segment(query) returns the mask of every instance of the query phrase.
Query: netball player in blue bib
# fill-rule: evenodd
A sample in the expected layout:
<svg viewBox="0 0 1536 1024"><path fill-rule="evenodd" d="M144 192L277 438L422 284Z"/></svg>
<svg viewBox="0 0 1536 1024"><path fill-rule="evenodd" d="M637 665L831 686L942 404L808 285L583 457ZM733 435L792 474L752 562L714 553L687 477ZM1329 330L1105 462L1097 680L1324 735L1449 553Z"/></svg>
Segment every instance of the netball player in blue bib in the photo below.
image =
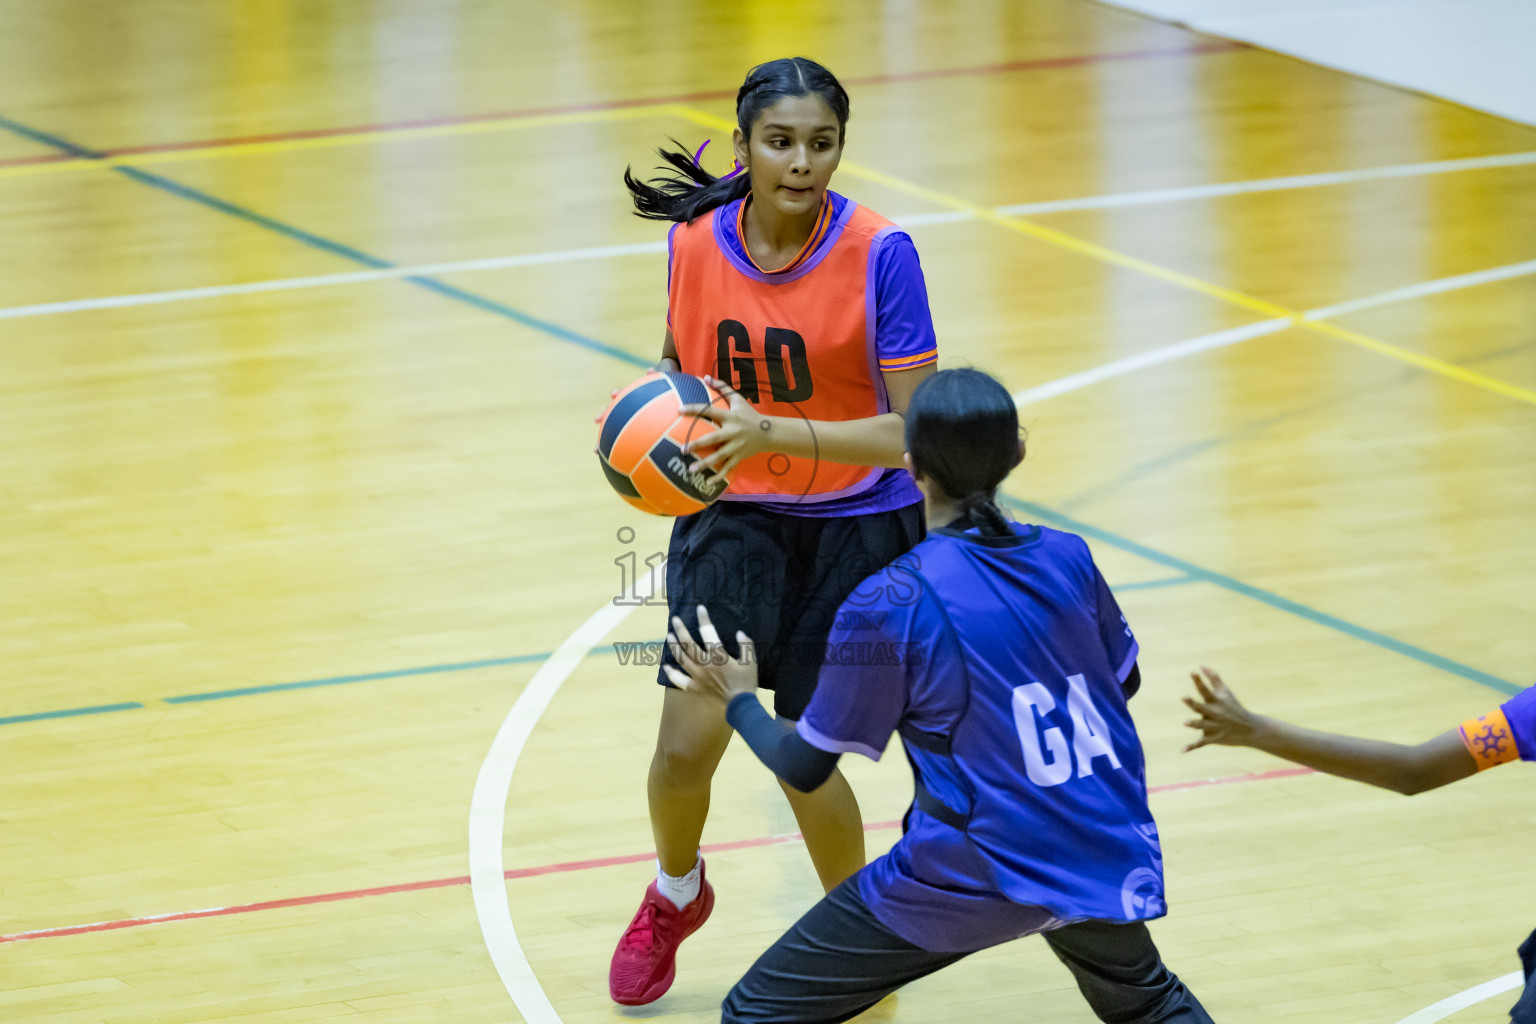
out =
<svg viewBox="0 0 1536 1024"><path fill-rule="evenodd" d="M1202 734L1184 750L1215 744L1252 747L1321 771L1411 796L1456 782L1476 773L1518 760L1536 763L1536 686L1525 689L1497 708L1419 744L1405 745L1313 730L1251 712L1242 705L1216 672L1204 667L1204 676L1192 674L1198 696L1184 700L1197 717L1185 723ZM1518 949L1525 985L1510 1011L1511 1024L1536 1024L1536 934L1535 930Z"/></svg>
<svg viewBox="0 0 1536 1024"><path fill-rule="evenodd" d="M840 608L814 694L798 724L773 720L757 700L749 637L736 634L741 660L727 658L704 607L698 609L702 648L676 617L671 638L682 669L668 668L675 684L726 704L727 719L769 767L796 789L815 789L845 751L879 758L893 732L900 735L915 775L915 801L896 847L830 893L763 954L724 1001L723 1021L830 1022L847 1020L899 987L986 947L1039 933L1071 971L1101 1021L1207 1022L1211 1019L1182 982L1164 966L1143 922L1166 914L1158 831L1147 805L1143 755L1126 703L1139 686L1136 640L1080 537L1006 520L994 502L995 489L1023 455L1016 410L1005 388L984 373L964 369L938 372L917 387L905 417L906 467L924 495L929 537L858 587Z"/></svg>

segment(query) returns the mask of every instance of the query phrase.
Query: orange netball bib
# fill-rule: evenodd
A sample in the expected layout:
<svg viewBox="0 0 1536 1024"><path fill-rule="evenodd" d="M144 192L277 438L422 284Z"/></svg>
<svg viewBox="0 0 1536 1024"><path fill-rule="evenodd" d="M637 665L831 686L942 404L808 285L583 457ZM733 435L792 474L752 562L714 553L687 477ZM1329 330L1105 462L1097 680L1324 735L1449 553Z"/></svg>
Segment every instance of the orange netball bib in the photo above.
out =
<svg viewBox="0 0 1536 1024"><path fill-rule="evenodd" d="M875 351L875 296L872 254L877 236L895 225L850 200L827 230L828 240L801 264L783 273L765 274L732 250L723 237L725 206L672 230L669 293L670 320L682 372L713 375L732 384L759 412L773 416L839 421L872 417L890 410ZM878 480L883 468L835 463L822 459L766 452L745 460L738 466L722 499L799 503L827 501L864 491Z"/></svg>

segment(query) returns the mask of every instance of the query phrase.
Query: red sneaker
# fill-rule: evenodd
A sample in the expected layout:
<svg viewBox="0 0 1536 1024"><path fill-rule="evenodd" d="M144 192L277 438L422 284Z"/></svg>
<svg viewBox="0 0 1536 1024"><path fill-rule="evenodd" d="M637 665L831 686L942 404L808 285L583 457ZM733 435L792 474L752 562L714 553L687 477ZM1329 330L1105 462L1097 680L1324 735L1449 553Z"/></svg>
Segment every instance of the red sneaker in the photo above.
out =
<svg viewBox="0 0 1536 1024"><path fill-rule="evenodd" d="M623 1005L643 1005L658 1000L671 986L675 977L675 956L681 942L701 927L709 917L714 904L713 889L704 877L701 863L700 894L681 911L668 899L661 896L654 881L649 886L642 904L621 938L610 964L610 996L616 1002Z"/></svg>

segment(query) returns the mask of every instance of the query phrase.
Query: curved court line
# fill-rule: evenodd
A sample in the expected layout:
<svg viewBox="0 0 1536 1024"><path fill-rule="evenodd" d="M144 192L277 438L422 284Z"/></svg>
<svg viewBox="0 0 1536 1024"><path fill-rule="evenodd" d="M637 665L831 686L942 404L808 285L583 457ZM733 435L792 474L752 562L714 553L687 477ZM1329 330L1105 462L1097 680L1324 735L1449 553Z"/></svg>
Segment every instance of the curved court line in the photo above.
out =
<svg viewBox="0 0 1536 1024"><path fill-rule="evenodd" d="M469 856L472 897L487 949L515 1006L528 1024L561 1024L561 1020L537 980L516 936L506 890L503 854L506 806L517 761L538 721L565 680L596 645L634 611L637 605L617 605L608 600L565 640L535 674L509 710L478 772L469 813ZM650 593L660 593L665 564L664 560L652 569L649 577Z"/></svg>
<svg viewBox="0 0 1536 1024"><path fill-rule="evenodd" d="M1447 998L1400 1020L1395 1024L1434 1024L1466 1008L1522 986L1526 982L1522 973L1518 971L1484 983Z"/></svg>

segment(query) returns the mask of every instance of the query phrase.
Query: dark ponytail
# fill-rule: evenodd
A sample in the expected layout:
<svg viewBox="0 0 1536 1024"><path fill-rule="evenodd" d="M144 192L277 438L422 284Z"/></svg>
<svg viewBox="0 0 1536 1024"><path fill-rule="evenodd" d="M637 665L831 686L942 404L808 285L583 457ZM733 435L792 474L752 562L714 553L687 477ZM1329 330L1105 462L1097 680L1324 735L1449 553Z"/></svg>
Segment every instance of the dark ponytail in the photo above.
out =
<svg viewBox="0 0 1536 1024"><path fill-rule="evenodd" d="M936 372L918 386L905 413L905 443L916 470L935 485L947 497L960 503L964 521L989 536L1008 536L1013 530L995 500L996 488L1022 458L1022 436L1013 399L999 381L976 369L962 368Z"/></svg>
<svg viewBox="0 0 1536 1024"><path fill-rule="evenodd" d="M627 166L623 179L633 198L636 215L647 219L687 222L715 208L745 197L751 190L750 175L744 171L717 178L703 169L698 158L674 139L677 150L657 149L672 170L642 183ZM832 73L819 64L804 57L773 60L752 69L738 92L736 108L738 125L744 136L750 139L752 125L763 110L784 98L811 95L820 96L837 118L841 145L849 115L849 96Z"/></svg>

